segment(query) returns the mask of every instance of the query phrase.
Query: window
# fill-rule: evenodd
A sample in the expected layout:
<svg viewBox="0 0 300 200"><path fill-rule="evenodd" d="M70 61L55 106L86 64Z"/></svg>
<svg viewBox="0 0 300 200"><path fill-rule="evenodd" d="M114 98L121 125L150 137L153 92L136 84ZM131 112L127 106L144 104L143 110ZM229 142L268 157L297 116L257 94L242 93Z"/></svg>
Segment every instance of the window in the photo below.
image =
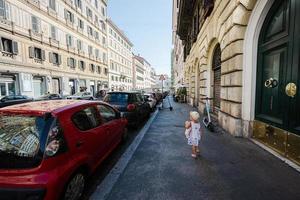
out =
<svg viewBox="0 0 300 200"><path fill-rule="evenodd" d="M77 49L81 51L82 49L82 41L78 39L77 42Z"/></svg>
<svg viewBox="0 0 300 200"><path fill-rule="evenodd" d="M72 116L72 120L75 125L79 130L84 131L86 131L95 128L100 125L101 122L99 117L97 113L97 111L95 107L90 107L76 113Z"/></svg>
<svg viewBox="0 0 300 200"><path fill-rule="evenodd" d="M68 34L66 36L66 42L67 46L72 47L73 47L74 39L73 41L73 36L72 36Z"/></svg>
<svg viewBox="0 0 300 200"><path fill-rule="evenodd" d="M92 18L93 15L92 10L87 7L86 8L86 13L88 18Z"/></svg>
<svg viewBox="0 0 300 200"><path fill-rule="evenodd" d="M75 0L75 6L81 9L82 9L82 1L80 0Z"/></svg>
<svg viewBox="0 0 300 200"><path fill-rule="evenodd" d="M1 42L0 46L0 50L4 52L9 53L16 55L18 54L18 43L9 39L5 38L1 38L0 42Z"/></svg>
<svg viewBox="0 0 300 200"><path fill-rule="evenodd" d="M68 64L67 62L68 66L72 69L75 69L76 67L76 60L73 58L68 58Z"/></svg>
<svg viewBox="0 0 300 200"><path fill-rule="evenodd" d="M102 16L105 16L105 8L103 7L101 7Z"/></svg>
<svg viewBox="0 0 300 200"><path fill-rule="evenodd" d="M94 64L90 64L90 70L91 72L95 72L95 65Z"/></svg>
<svg viewBox="0 0 300 200"><path fill-rule="evenodd" d="M29 57L32 58L39 60L43 60L44 62L45 58L45 51L40 48L34 47L29 47Z"/></svg>
<svg viewBox="0 0 300 200"><path fill-rule="evenodd" d="M67 22L74 23L74 14L68 10L65 10L65 18Z"/></svg>
<svg viewBox="0 0 300 200"><path fill-rule="evenodd" d="M108 75L108 69L106 67L104 70L104 74L107 75Z"/></svg>
<svg viewBox="0 0 300 200"><path fill-rule="evenodd" d="M114 76L111 76L111 80L114 81Z"/></svg>
<svg viewBox="0 0 300 200"><path fill-rule="evenodd" d="M96 30L95 32L95 39L98 40L99 40L99 34Z"/></svg>
<svg viewBox="0 0 300 200"><path fill-rule="evenodd" d="M81 60L80 62L79 60L79 69L82 71L86 70L85 69L85 62Z"/></svg>
<svg viewBox="0 0 300 200"><path fill-rule="evenodd" d="M89 55L93 55L93 47L89 45L88 47L88 51Z"/></svg>
<svg viewBox="0 0 300 200"><path fill-rule="evenodd" d="M84 30L84 24L83 20L82 20L78 18L78 27L82 30Z"/></svg>
<svg viewBox="0 0 300 200"><path fill-rule="evenodd" d="M102 118L103 123L107 123L108 122L116 119L116 112L111 108L107 106L103 105L99 105L97 106L99 111Z"/></svg>
<svg viewBox="0 0 300 200"><path fill-rule="evenodd" d="M10 17L10 4L9 4L3 0L0 0L0 17L4 18L5 19L9 19Z"/></svg>
<svg viewBox="0 0 300 200"><path fill-rule="evenodd" d="M97 73L100 74L101 74L101 66L97 66Z"/></svg>
<svg viewBox="0 0 300 200"><path fill-rule="evenodd" d="M95 7L98 8L98 0L95 0Z"/></svg>
<svg viewBox="0 0 300 200"><path fill-rule="evenodd" d="M93 36L93 30L90 26L86 26L89 28L87 28L87 32L89 36Z"/></svg>
<svg viewBox="0 0 300 200"><path fill-rule="evenodd" d="M50 32L51 36L51 39L56 40L57 40L57 28L56 27L51 25L50 29L51 33Z"/></svg>
<svg viewBox="0 0 300 200"><path fill-rule="evenodd" d="M101 20L101 22L102 30L105 31L106 30L106 26L104 22Z"/></svg>
<svg viewBox="0 0 300 200"><path fill-rule="evenodd" d="M40 19L38 17L34 16L31 17L32 23L32 30L37 33L40 33Z"/></svg>
<svg viewBox="0 0 300 200"><path fill-rule="evenodd" d="M95 49L95 54L96 58L99 58L100 54L99 56L99 49Z"/></svg>
<svg viewBox="0 0 300 200"><path fill-rule="evenodd" d="M104 47L106 44L106 37L103 36L102 39L102 43Z"/></svg>
<svg viewBox="0 0 300 200"><path fill-rule="evenodd" d="M56 65L60 65L61 63L61 55L57 54L59 53L49 52L49 62L55 64Z"/></svg>
<svg viewBox="0 0 300 200"><path fill-rule="evenodd" d="M103 63L106 63L107 58L106 57L106 53L103 53Z"/></svg>
<svg viewBox="0 0 300 200"><path fill-rule="evenodd" d="M49 8L55 11L56 11L56 0L49 0Z"/></svg>

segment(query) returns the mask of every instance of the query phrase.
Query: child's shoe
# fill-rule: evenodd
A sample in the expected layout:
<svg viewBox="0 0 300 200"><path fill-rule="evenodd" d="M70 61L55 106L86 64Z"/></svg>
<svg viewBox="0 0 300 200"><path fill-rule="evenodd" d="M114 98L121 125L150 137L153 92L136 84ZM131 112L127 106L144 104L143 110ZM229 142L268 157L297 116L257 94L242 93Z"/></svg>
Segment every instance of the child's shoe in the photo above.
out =
<svg viewBox="0 0 300 200"><path fill-rule="evenodd" d="M192 157L195 158L198 156L195 154L191 154Z"/></svg>

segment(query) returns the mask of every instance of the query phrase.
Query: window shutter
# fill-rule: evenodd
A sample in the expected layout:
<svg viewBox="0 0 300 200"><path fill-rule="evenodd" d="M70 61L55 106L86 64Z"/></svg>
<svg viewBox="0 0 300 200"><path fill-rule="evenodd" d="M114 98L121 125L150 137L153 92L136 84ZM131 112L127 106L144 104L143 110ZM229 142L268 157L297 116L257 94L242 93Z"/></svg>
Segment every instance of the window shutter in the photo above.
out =
<svg viewBox="0 0 300 200"><path fill-rule="evenodd" d="M41 53L41 58L44 62L45 60L45 50L42 50Z"/></svg>
<svg viewBox="0 0 300 200"><path fill-rule="evenodd" d="M74 68L76 68L77 64L77 62L75 58L74 60Z"/></svg>
<svg viewBox="0 0 300 200"><path fill-rule="evenodd" d="M34 47L29 47L29 58L34 58Z"/></svg>
<svg viewBox="0 0 300 200"><path fill-rule="evenodd" d="M58 65L61 65L62 61L61 55L58 55Z"/></svg>
<svg viewBox="0 0 300 200"><path fill-rule="evenodd" d="M3 48L2 44L3 46L2 42L2 38L0 36L0 50L1 52ZM1 0L0 1L1 3Z"/></svg>
<svg viewBox="0 0 300 200"><path fill-rule="evenodd" d="M53 63L53 53L51 52L49 52L49 63Z"/></svg>
<svg viewBox="0 0 300 200"><path fill-rule="evenodd" d="M16 41L12 41L12 51L14 55L17 55L18 53L18 43Z"/></svg>
<svg viewBox="0 0 300 200"><path fill-rule="evenodd" d="M10 4L6 3L5 4L5 17L6 19L10 19L10 11L11 7L10 9Z"/></svg>
<svg viewBox="0 0 300 200"><path fill-rule="evenodd" d="M67 21L67 11L68 10L64 9L64 16Z"/></svg>
<svg viewBox="0 0 300 200"><path fill-rule="evenodd" d="M74 14L71 14L71 22L74 23Z"/></svg>
<svg viewBox="0 0 300 200"><path fill-rule="evenodd" d="M67 58L67 66L71 67L70 66L70 58Z"/></svg>
<svg viewBox="0 0 300 200"><path fill-rule="evenodd" d="M4 19L6 14L5 9L5 4L4 0L0 0L0 16L4 17Z"/></svg>

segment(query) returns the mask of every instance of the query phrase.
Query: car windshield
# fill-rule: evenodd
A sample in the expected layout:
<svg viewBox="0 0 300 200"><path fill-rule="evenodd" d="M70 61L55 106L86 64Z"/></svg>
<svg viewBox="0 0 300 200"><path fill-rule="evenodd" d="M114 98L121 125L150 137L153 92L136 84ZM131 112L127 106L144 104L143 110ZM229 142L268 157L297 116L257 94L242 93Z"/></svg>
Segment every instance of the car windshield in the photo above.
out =
<svg viewBox="0 0 300 200"><path fill-rule="evenodd" d="M0 118L0 168L17 168L30 167L38 165L41 161L45 147L45 144L48 131L51 124L52 118L45 119L44 117L34 116L10 115L2 115Z"/></svg>
<svg viewBox="0 0 300 200"><path fill-rule="evenodd" d="M106 102L108 102L114 104L126 104L128 101L128 96L130 95L123 93L111 93L107 95L106 96L104 100Z"/></svg>

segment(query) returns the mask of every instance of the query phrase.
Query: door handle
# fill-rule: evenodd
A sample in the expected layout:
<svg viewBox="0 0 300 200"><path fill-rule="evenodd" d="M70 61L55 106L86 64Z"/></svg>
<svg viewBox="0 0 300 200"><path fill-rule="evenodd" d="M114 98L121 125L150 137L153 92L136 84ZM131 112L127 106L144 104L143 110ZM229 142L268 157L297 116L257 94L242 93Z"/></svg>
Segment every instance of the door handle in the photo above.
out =
<svg viewBox="0 0 300 200"><path fill-rule="evenodd" d="M265 85L266 88L273 88L277 87L278 83L278 81L276 79L270 78L266 80L264 85Z"/></svg>
<svg viewBox="0 0 300 200"><path fill-rule="evenodd" d="M294 83L288 83L286 86L285 91L287 96L294 98L297 92L297 85Z"/></svg>
<svg viewBox="0 0 300 200"><path fill-rule="evenodd" d="M83 141L77 141L76 144L77 149L78 148L82 146L84 143Z"/></svg>

